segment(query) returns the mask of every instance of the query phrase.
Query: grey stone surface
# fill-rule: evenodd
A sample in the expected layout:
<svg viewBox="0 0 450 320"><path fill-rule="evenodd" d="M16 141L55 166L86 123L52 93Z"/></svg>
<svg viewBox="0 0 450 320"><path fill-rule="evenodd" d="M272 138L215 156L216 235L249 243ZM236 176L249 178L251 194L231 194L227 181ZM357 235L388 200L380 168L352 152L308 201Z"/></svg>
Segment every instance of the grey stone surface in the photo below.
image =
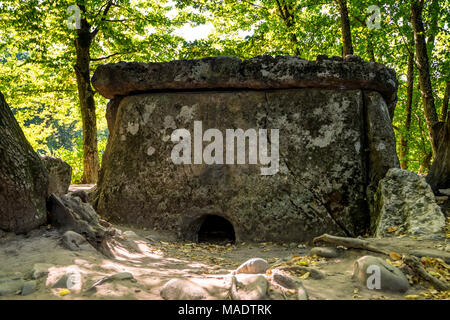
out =
<svg viewBox="0 0 450 320"><path fill-rule="evenodd" d="M54 266L53 264L45 263L36 263L35 265L34 263L31 273L33 279L38 279L47 276L49 272L49 269Z"/></svg>
<svg viewBox="0 0 450 320"><path fill-rule="evenodd" d="M52 286L52 288L68 288L68 282L70 275L68 274L63 274Z"/></svg>
<svg viewBox="0 0 450 320"><path fill-rule="evenodd" d="M111 256L111 253L106 243L106 242L115 232L111 229L107 229L100 225L98 215L89 203L85 203L78 197L73 197L70 195L64 195L59 197L54 194L52 194L49 199L49 220L52 225L60 230L61 232L72 231L82 235L87 241L91 245L96 249L108 256Z"/></svg>
<svg viewBox="0 0 450 320"><path fill-rule="evenodd" d="M353 270L353 278L358 280L362 285L366 287L368 278L375 274L373 270L367 269L371 266L375 266L379 268L380 272L380 289L372 289L376 290L405 293L410 287L407 279L400 269L388 263L384 260L380 258L372 256L365 256L360 258L355 262Z"/></svg>
<svg viewBox="0 0 450 320"><path fill-rule="evenodd" d="M333 247L315 247L310 250L310 255L316 255L321 257L330 258L335 258L339 256L339 254L338 249L337 249Z"/></svg>
<svg viewBox="0 0 450 320"><path fill-rule="evenodd" d="M160 294L163 299L168 300L200 300L207 299L209 296L208 292L202 287L195 283L191 281L183 279L172 279L165 284L161 290Z"/></svg>
<svg viewBox="0 0 450 320"><path fill-rule="evenodd" d="M41 160L46 168L49 176L49 180L48 193L49 195L53 193L59 196L61 196L67 193L71 182L72 169L69 164L62 160L61 159L49 156L40 156Z"/></svg>
<svg viewBox="0 0 450 320"><path fill-rule="evenodd" d="M269 265L267 261L263 259L259 258L252 258L240 265L236 270L236 274L242 273L251 274L256 274L265 273L269 267Z"/></svg>
<svg viewBox="0 0 450 320"><path fill-rule="evenodd" d="M70 250L75 251L85 250L88 251L95 251L95 248L90 244L89 244L83 236L73 231L68 230L64 233L62 238L62 242L65 247Z"/></svg>
<svg viewBox="0 0 450 320"><path fill-rule="evenodd" d="M269 282L267 280L263 275L259 274L238 274L235 276L236 282L236 290L234 293L233 299L246 300L262 300L267 298L267 294L269 286Z"/></svg>
<svg viewBox="0 0 450 320"><path fill-rule="evenodd" d="M431 188L424 179L413 172L394 168L389 170L386 176L379 183L375 199L374 221L375 235L379 237L403 234L432 239L444 238L445 218L440 208L437 204ZM395 232L387 232L391 228L396 228Z"/></svg>
<svg viewBox="0 0 450 320"><path fill-rule="evenodd" d="M1 92L0 93L0 207L0 229L7 231L18 233L25 233L45 223L47 218L46 209L46 204L48 181L48 175L46 170L40 159L26 139L19 125L15 119Z"/></svg>
<svg viewBox="0 0 450 320"><path fill-rule="evenodd" d="M295 56L261 56L245 61L229 57L213 57L196 60L184 60L161 63L146 63L124 62L102 65L97 68L92 79L93 86L104 96L110 99L118 96L122 96L155 90L177 89L177 90L214 88L239 89L279 89L312 87L343 89L363 89L381 92L391 106L395 105L398 84L394 71L378 63L365 62L357 56L350 56L343 60L339 60L321 56L315 61L307 61Z"/></svg>
<svg viewBox="0 0 450 320"><path fill-rule="evenodd" d="M116 97L108 103L107 116L110 134L96 191L94 205L101 216L115 222L173 231L185 240L196 241L201 224L206 215L216 215L226 218L233 226L237 240L297 242L307 241L324 233L355 236L364 233L369 226L370 217L366 191L368 185L376 185L387 168L398 166L387 104L395 101L396 81L391 70L378 64L362 63L355 56L343 60L321 57L318 61L310 62L294 57L262 57L243 62L238 59L221 58L196 61L181 61L158 64L132 64L123 63L101 66L93 78L99 92L108 97ZM194 121L202 121L203 131L210 128L218 129L225 137L226 129L280 129L280 160L278 173L270 176L260 175L260 169L267 166L259 163L239 165L215 164L173 164L170 153L175 144L170 140L174 129L187 129L193 138ZM380 142L386 143L385 155L375 165L367 150L380 153ZM148 92L153 90L171 90L166 92ZM371 121L370 132L365 124ZM198 91L181 92L187 88Z"/></svg>
<svg viewBox="0 0 450 320"><path fill-rule="evenodd" d="M25 282L21 279L2 279L4 280L0 280L0 296L3 296L20 293Z"/></svg>
<svg viewBox="0 0 450 320"><path fill-rule="evenodd" d="M29 280L31 281L26 281L23 286L21 294L22 296L26 296L35 292L36 291L37 283L35 280Z"/></svg>
<svg viewBox="0 0 450 320"><path fill-rule="evenodd" d="M389 113L385 102L381 95L375 92L365 92L364 97L366 144L368 149L366 167L367 177L368 179L366 192L370 211L373 215L374 209L374 195L378 186L378 182L384 177L390 168L399 168L399 161L396 152L396 142L394 132L391 124L389 120Z"/></svg>

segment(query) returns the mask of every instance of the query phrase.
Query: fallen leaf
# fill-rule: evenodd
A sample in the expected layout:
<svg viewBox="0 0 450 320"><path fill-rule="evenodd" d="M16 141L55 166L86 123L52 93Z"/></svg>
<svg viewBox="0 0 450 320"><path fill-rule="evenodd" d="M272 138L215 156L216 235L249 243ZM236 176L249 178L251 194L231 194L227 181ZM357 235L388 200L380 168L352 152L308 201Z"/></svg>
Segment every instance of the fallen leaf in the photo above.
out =
<svg viewBox="0 0 450 320"><path fill-rule="evenodd" d="M310 276L310 272L306 272L306 273L299 277L299 279L305 280L306 279Z"/></svg>
<svg viewBox="0 0 450 320"><path fill-rule="evenodd" d="M59 291L59 295L62 296L64 296L70 293L70 290L68 289L60 289Z"/></svg>
<svg viewBox="0 0 450 320"><path fill-rule="evenodd" d="M411 300L415 300L419 298L419 295L408 295L404 297L406 298L404 299Z"/></svg>
<svg viewBox="0 0 450 320"><path fill-rule="evenodd" d="M395 261L403 259L401 258L403 257L399 254L393 251L389 253L389 255L391 258L392 259Z"/></svg>
<svg viewBox="0 0 450 320"><path fill-rule="evenodd" d="M391 227L387 229L387 232L390 233L394 232L399 229L396 227Z"/></svg>

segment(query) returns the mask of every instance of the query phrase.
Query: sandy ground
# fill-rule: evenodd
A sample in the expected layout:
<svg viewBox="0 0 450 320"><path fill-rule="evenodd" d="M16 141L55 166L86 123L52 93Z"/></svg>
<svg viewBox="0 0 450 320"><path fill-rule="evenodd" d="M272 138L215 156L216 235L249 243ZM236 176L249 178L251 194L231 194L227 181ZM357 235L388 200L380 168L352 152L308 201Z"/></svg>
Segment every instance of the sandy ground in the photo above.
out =
<svg viewBox="0 0 450 320"><path fill-rule="evenodd" d="M0 297L0 299L161 299L160 290L167 281L173 278L198 279L229 279L229 273L246 260L256 257L264 258L273 266L296 257L308 256L310 247L306 244L281 245L270 243L248 243L221 245L176 242L172 235L153 231L135 229L123 226L114 226L122 231L133 230L139 237L127 240L127 245L113 247L115 258L109 260L97 252L85 251L69 251L61 245L61 235L55 230L44 227L25 235L4 234L0 239L0 279L17 276L28 277L35 263L48 263L55 265L49 269L48 277L37 279L37 290L28 296L12 295ZM325 273L325 279L315 280L310 278L300 279L308 293L311 300L322 299L403 299L407 295L419 295L430 288L426 283L416 284L405 294L396 294L367 289L352 278L353 265L356 259L368 254L378 256L365 250L343 250L342 257L331 259L313 257L309 265ZM448 253L449 247L446 241L423 241L405 238L374 240L379 245L386 248L395 247L397 252L404 253L414 250L425 249L439 254ZM61 296L60 289L50 288L67 271L74 271L81 274L82 290L71 290L67 295ZM96 292L86 293L86 289L103 277L124 271L131 272L137 281L124 280L109 282L98 286ZM146 240L147 236L152 236L153 240Z"/></svg>

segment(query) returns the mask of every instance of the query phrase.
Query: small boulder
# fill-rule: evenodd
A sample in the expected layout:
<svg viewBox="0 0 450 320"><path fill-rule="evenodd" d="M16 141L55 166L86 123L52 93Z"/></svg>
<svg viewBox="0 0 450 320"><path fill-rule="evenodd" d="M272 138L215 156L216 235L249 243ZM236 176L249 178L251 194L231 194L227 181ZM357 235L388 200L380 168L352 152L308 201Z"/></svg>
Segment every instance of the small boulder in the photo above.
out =
<svg viewBox="0 0 450 320"><path fill-rule="evenodd" d="M71 182L72 169L69 164L62 160L51 156L41 155L40 157L42 162L48 171L49 179L48 193L49 195L53 193L59 196L61 196L67 193Z"/></svg>
<svg viewBox="0 0 450 320"><path fill-rule="evenodd" d="M90 204L85 203L78 197L73 197L70 195L64 195L60 197L53 194L49 198L48 202L49 218L50 224L62 232L69 231L73 231L84 236L87 242L106 256L112 257L113 255L107 244L107 240L111 239L115 232L110 228L108 229L100 225L99 219L97 214Z"/></svg>
<svg viewBox="0 0 450 320"><path fill-rule="evenodd" d="M250 274L262 274L266 273L266 272L269 267L269 265L267 261L263 259L259 258L253 258L245 262L238 267L235 272L237 274L243 273Z"/></svg>
<svg viewBox="0 0 450 320"><path fill-rule="evenodd" d="M122 233L122 235L125 239L130 240L138 240L140 238L135 232L128 230L130 231L126 231Z"/></svg>
<svg viewBox="0 0 450 320"><path fill-rule="evenodd" d="M49 271L50 268L54 266L53 264L43 263L35 263L31 272L31 277L34 279L38 279L48 275Z"/></svg>
<svg viewBox="0 0 450 320"><path fill-rule="evenodd" d="M239 274L235 276L236 282L236 291L238 291L234 293L234 299L245 300L262 300L266 298L268 290L269 284L267 280L263 275L259 274Z"/></svg>
<svg viewBox="0 0 450 320"><path fill-rule="evenodd" d="M208 292L203 288L197 284L191 281L183 279L172 279L165 284L161 290L160 294L163 299L168 300L200 300L207 299L209 296Z"/></svg>
<svg viewBox="0 0 450 320"><path fill-rule="evenodd" d="M66 231L63 236L62 238L62 242L64 246L68 249L72 251L79 251L83 250L92 251L96 251L94 247L87 242L85 238L81 235L73 231Z"/></svg>
<svg viewBox="0 0 450 320"><path fill-rule="evenodd" d="M310 250L310 255L316 255L320 257L329 258L336 258L339 256L339 252L336 248L332 247L315 247Z"/></svg>
<svg viewBox="0 0 450 320"><path fill-rule="evenodd" d="M409 288L409 283L407 279L400 269L388 263L384 260L380 258L372 256L364 256L357 260L354 265L353 272L353 278L358 280L363 285L370 289L374 289L386 291L405 293ZM379 270L379 277L377 280L377 270ZM370 288L368 282L370 282Z"/></svg>
<svg viewBox="0 0 450 320"><path fill-rule="evenodd" d="M17 294L21 291L24 284L24 281L21 279L2 279L4 280L0 280L0 296L3 296L11 294Z"/></svg>
<svg viewBox="0 0 450 320"><path fill-rule="evenodd" d="M389 170L385 177L379 182L377 191L374 199L375 203L373 215L373 228L377 237L383 237L404 234L414 236L418 236L424 239L439 239L444 238L445 218L440 208L436 202L435 197L429 184L421 177L415 173L410 171L393 168Z"/></svg>
<svg viewBox="0 0 450 320"><path fill-rule="evenodd" d="M36 291L37 283L35 280L29 280L31 281L26 281L23 286L21 295L24 296L34 293Z"/></svg>

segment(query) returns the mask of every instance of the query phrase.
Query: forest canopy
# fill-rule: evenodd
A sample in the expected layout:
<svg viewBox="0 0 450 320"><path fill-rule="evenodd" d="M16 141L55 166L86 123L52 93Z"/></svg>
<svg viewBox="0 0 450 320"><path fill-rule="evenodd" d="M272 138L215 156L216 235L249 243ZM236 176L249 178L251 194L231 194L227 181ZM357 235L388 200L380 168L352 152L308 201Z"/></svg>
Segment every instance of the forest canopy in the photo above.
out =
<svg viewBox="0 0 450 320"><path fill-rule="evenodd" d="M72 182L95 182L108 135L105 113L107 101L92 89L90 78L99 64L127 61L158 62L182 59L194 59L212 56L230 56L247 59L260 55L296 55L313 61L317 55L340 56L352 54L361 56L364 60L381 63L396 70L399 83L398 100L393 122L397 143L397 151L402 168L427 174L436 155L433 144L432 122L446 122L448 118L450 17L448 0L419 1L415 0L390 1L342 0L179 0L165 1L97 0L75 1L33 0L0 0L0 88L30 143L37 152L62 158L73 167ZM423 37L428 63L429 89L424 74L423 62L417 55L417 45Z"/></svg>

